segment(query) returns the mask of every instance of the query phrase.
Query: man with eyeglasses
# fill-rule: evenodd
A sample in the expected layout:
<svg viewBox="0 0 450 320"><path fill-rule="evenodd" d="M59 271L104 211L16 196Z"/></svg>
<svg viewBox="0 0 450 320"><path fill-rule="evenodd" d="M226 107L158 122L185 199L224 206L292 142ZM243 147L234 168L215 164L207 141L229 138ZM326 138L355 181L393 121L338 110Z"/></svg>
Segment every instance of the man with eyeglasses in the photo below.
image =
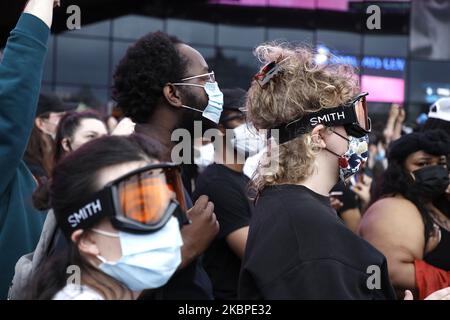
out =
<svg viewBox="0 0 450 320"><path fill-rule="evenodd" d="M219 121L223 105L223 95L218 86L214 76L204 58L197 50L162 32L155 32L144 36L131 46L117 67L114 77L114 97L126 116L136 123L135 131L158 140L167 148L167 160L171 159L171 151L174 145L172 134L175 129L186 129L194 137L194 122L201 123L203 132L210 128L214 128ZM219 226L213 211L213 205L206 196L201 196L187 214L193 223L182 228L183 243L182 254L182 269L172 277L168 284L156 293L144 295L144 298L159 297L165 299L208 299L213 297L211 283L198 258L207 248L218 232Z"/></svg>

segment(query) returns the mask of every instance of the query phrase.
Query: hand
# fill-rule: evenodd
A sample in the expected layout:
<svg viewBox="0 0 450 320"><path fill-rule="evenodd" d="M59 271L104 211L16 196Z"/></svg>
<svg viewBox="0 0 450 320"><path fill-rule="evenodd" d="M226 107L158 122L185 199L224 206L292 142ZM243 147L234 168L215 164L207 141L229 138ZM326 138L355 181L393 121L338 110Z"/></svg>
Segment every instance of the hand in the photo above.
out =
<svg viewBox="0 0 450 320"><path fill-rule="evenodd" d="M135 129L135 123L131 121L131 119L125 117L117 124L116 128L112 131L111 135L130 135L134 133Z"/></svg>
<svg viewBox="0 0 450 320"><path fill-rule="evenodd" d="M404 120L405 122L406 114L404 108L399 106L399 111L396 121L398 123L403 124Z"/></svg>
<svg viewBox="0 0 450 320"><path fill-rule="evenodd" d="M219 224L214 213L214 206L212 202L211 203L206 195L201 195L190 210L187 211L188 218L192 221L192 223L183 227L181 231L184 244L182 248L182 263L180 269L185 267L206 250L219 231Z"/></svg>
<svg viewBox="0 0 450 320"><path fill-rule="evenodd" d="M434 292L425 298L425 300L450 300L450 287L448 287ZM404 300L414 300L412 292L409 290L405 290L405 295Z"/></svg>
<svg viewBox="0 0 450 320"><path fill-rule="evenodd" d="M330 203L331 207L337 211L338 210L343 207L343 203L337 198L330 196L329 199L330 199Z"/></svg>
<svg viewBox="0 0 450 320"><path fill-rule="evenodd" d="M367 207L370 202L371 198L370 191L370 187L373 179L366 175L364 175L364 177L363 181L358 181L355 185L351 186L351 190L356 193L360 200L362 204L362 209L368 208ZM366 210L361 210L364 211Z"/></svg>
<svg viewBox="0 0 450 320"><path fill-rule="evenodd" d="M400 106L397 104L392 104L390 109L389 114L387 121L386 126L383 132L383 137L384 135L387 144L389 144L391 141L393 137L394 133L394 127L396 123L396 121L400 112Z"/></svg>
<svg viewBox="0 0 450 320"><path fill-rule="evenodd" d="M27 13L33 15L41 20L50 28L51 28L53 17L53 7L60 5L60 0L29 0L25 6L24 13Z"/></svg>
<svg viewBox="0 0 450 320"><path fill-rule="evenodd" d="M396 140L400 138L402 133L403 125L406 115L405 111L403 108L399 107L399 113L395 122L393 133L391 140L391 142Z"/></svg>

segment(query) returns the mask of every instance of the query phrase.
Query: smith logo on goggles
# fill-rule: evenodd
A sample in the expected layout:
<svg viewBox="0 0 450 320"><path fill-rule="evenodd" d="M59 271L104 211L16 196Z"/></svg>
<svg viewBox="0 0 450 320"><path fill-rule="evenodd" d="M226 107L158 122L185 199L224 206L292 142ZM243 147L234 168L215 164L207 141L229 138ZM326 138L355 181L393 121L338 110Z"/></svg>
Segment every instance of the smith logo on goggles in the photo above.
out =
<svg viewBox="0 0 450 320"><path fill-rule="evenodd" d="M71 227L76 228L78 224L79 225L81 221L85 220L94 215L102 212L102 208L101 203L99 199L98 199L94 201L81 208L76 212L72 214L68 217L68 223L69 221Z"/></svg>
<svg viewBox="0 0 450 320"><path fill-rule="evenodd" d="M316 126L317 124L334 122L337 121L341 120L343 121L346 119L344 110L341 112L335 112L323 115L324 116L319 116L311 118L310 121L311 126Z"/></svg>
<svg viewBox="0 0 450 320"><path fill-rule="evenodd" d="M329 127L332 126L343 126L346 130L347 134L358 138L362 137L371 131L371 122L368 116L366 101L365 97L369 94L367 93L362 93L346 104L333 108L329 108L323 109L317 112L313 112L305 115L289 123L281 125L275 128L279 133L279 143L281 144L294 139L299 136L309 132L318 124L322 124Z"/></svg>
<svg viewBox="0 0 450 320"><path fill-rule="evenodd" d="M173 216L177 217L181 226L190 223L185 213L186 209L183 186L179 166L171 163L161 163L147 166L133 171L109 183L86 201L70 211L66 219L58 222L65 234L69 236L77 229L90 228L105 217L109 217L113 226L119 230L134 233L150 233L161 229L169 220Z"/></svg>

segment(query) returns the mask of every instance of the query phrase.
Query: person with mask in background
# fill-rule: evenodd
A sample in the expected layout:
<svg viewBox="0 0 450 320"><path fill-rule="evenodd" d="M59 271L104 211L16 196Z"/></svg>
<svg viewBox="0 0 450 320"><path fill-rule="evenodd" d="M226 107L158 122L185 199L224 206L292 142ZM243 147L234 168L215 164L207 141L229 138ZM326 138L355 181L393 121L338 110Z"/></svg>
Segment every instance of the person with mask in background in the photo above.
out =
<svg viewBox="0 0 450 320"><path fill-rule="evenodd" d="M188 162L192 164L192 143L195 123L201 124L203 130L214 127L220 118L223 104L223 96L215 79L214 72L210 71L205 59L197 50L162 32L155 32L144 36L128 49L125 55L115 70L113 94L125 117L129 117L136 124L135 131L158 141L165 147L164 161L172 160L171 153L175 144L172 140L172 135L176 129L182 129L190 135L189 141L185 141L189 147L182 150L187 153ZM186 194L189 209L188 216L193 223L182 228L183 241L181 270L173 277L169 283L154 294L160 298L171 299L212 299L211 283L198 258L207 248L218 232L219 226L214 213L214 206L205 195L200 197L193 206L187 193ZM189 189L189 183L184 189Z"/></svg>
<svg viewBox="0 0 450 320"><path fill-rule="evenodd" d="M364 214L360 227L360 235L386 255L389 268L390 278L397 291L412 290L418 298L422 299L432 292L450 285L450 206L445 192L449 184L449 176L446 157L450 151L450 138L445 132L438 130L430 130L423 133L419 132L405 135L391 144L388 154L389 165L381 180L380 188L374 202Z"/></svg>
<svg viewBox="0 0 450 320"><path fill-rule="evenodd" d="M54 94L45 94L41 93L39 97L39 101L33 128L27 148L24 155L24 160L27 165L34 176L38 181L49 176L52 167L55 144L56 130L61 119L67 111L74 110L78 107L74 104L64 103L59 97Z"/></svg>
<svg viewBox="0 0 450 320"><path fill-rule="evenodd" d="M264 147L264 140L253 130L249 129L245 119L245 114L239 109L244 106L246 92L239 88L234 89L224 89L224 107L218 127L222 136L217 136L211 145L216 147L215 154L216 163L209 165L198 177L194 194L194 199L205 193L214 204L216 215L220 225L219 233L204 254L203 264L211 279L215 298L221 300L237 299L237 290L240 268L245 249L252 206L249 202L247 191L249 179L243 172L244 161L248 157L255 154Z"/></svg>
<svg viewBox="0 0 450 320"><path fill-rule="evenodd" d="M450 136L450 98L441 98L431 105L429 110L428 117L421 129L423 132L436 129L439 129L446 133ZM450 175L450 153L447 156L447 167ZM447 198L450 202L450 184L446 191Z"/></svg>
<svg viewBox="0 0 450 320"><path fill-rule="evenodd" d="M23 254L33 251L39 238L45 217L44 214L34 209L31 204L31 196L36 184L31 173L22 159L31 132L38 99L48 40L53 14L53 6L60 1L48 0L29 0L15 28L11 33L6 45L0 65L0 167L2 171L0 182L0 299L6 299L7 291L12 278L16 261Z"/></svg>
<svg viewBox="0 0 450 320"><path fill-rule="evenodd" d="M353 67L341 64L316 64L313 52L308 48L274 44L259 45L254 52L259 60L266 64L255 77L248 94L246 106L248 120L258 129L271 129L267 153L263 155L262 164L269 158L279 165L265 170L261 166L252 182L257 192L239 283L238 296L243 299L395 299L395 294L389 281L386 259L382 254L347 228L340 220L330 205L329 192L339 179L344 180L355 174L368 155L367 135L371 128L365 101L366 93L360 93ZM370 286L370 268L375 266L379 271L379 287Z"/></svg>
<svg viewBox="0 0 450 320"><path fill-rule="evenodd" d="M50 188L51 202L58 226L70 242L68 246L44 262L39 268L30 288L31 299L80 300L101 300L136 299L142 290L162 287L176 271L181 262L181 252L182 240L180 230L181 226L190 222L185 215L185 204L179 167L175 164L159 162L161 145L137 134L125 137L112 136L100 138L81 147L60 161L53 170L52 181ZM78 272L80 283L72 283L69 278L74 272ZM72 266L76 266L75 271L68 272Z"/></svg>

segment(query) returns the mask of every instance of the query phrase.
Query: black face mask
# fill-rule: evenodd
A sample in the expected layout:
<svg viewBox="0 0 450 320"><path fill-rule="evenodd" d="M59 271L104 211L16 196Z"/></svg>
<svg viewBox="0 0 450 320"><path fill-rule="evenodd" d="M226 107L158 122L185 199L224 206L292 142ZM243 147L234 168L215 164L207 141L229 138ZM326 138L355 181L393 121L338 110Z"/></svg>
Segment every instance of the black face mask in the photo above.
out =
<svg viewBox="0 0 450 320"><path fill-rule="evenodd" d="M413 173L415 177L414 187L420 196L426 199L430 200L434 200L438 198L444 194L450 182L448 171L444 166L438 165L434 165L432 166L428 166L415 171Z"/></svg>

